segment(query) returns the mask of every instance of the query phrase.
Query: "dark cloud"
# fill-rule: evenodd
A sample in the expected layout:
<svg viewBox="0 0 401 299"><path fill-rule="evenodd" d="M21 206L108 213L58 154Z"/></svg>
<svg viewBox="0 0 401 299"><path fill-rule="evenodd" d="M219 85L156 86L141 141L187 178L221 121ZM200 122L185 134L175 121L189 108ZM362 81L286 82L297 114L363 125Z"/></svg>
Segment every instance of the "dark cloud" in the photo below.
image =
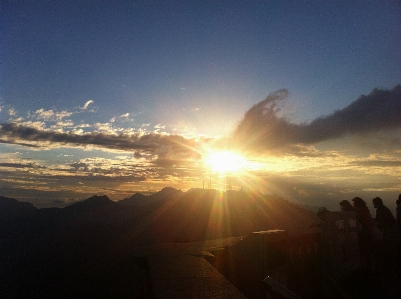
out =
<svg viewBox="0 0 401 299"><path fill-rule="evenodd" d="M101 187L105 187L109 183L112 185L118 185L125 182L135 182L146 181L146 177L138 172L137 174L126 175L114 176L110 176L102 174L91 175L73 176L68 176L56 175L52 176L52 178L56 184L60 184L61 181L67 185L76 185L79 181L87 185L94 186L98 186L99 182L104 185ZM42 178L46 178L44 175Z"/></svg>
<svg viewBox="0 0 401 299"><path fill-rule="evenodd" d="M70 133L61 133L52 131L42 130L30 127L19 125L15 123L2 123L0 129L0 143L20 144L30 142L42 143L47 142L80 146L86 146L91 145L104 148L120 150L135 151L139 150L151 153L156 153L162 151L176 154L190 153L195 143L177 135L148 134L146 135L139 134L133 135L116 135L92 132L81 135Z"/></svg>
<svg viewBox="0 0 401 299"><path fill-rule="evenodd" d="M313 147L300 144L293 144L286 147L284 153L294 155L300 157L320 158L325 157L339 157L337 156L339 155L334 152L326 151L319 151L317 150Z"/></svg>
<svg viewBox="0 0 401 299"><path fill-rule="evenodd" d="M153 165L159 167L167 168L171 168L175 166L183 164L182 163L182 161L174 159L163 158L159 158L153 161L152 162Z"/></svg>
<svg viewBox="0 0 401 299"><path fill-rule="evenodd" d="M77 171L82 171L86 172L89 171L89 165L85 163L79 163L75 162L75 163L69 165Z"/></svg>
<svg viewBox="0 0 401 299"><path fill-rule="evenodd" d="M271 94L264 100L257 104L247 111L243 119L238 125L233 136L233 141L236 146L240 146L246 149L257 150L261 151L287 147L294 144L312 144L323 141L342 137L348 134L358 135L362 135L374 132L395 130L401 127L401 85L397 85L391 90L385 90L375 89L367 96L363 95L346 107L327 116L317 118L308 124L296 124L292 123L285 117L278 115L279 110L278 103L284 100L288 97L288 92L284 89Z"/></svg>
<svg viewBox="0 0 401 299"><path fill-rule="evenodd" d="M142 154L138 151L135 151L134 156L134 158L138 159L142 158Z"/></svg>
<svg viewBox="0 0 401 299"><path fill-rule="evenodd" d="M11 144L19 145L27 147L37 148L41 147L40 146L27 143L15 141L16 140L9 140L1 139L0 137L0 143Z"/></svg>
<svg viewBox="0 0 401 299"><path fill-rule="evenodd" d="M0 167L4 167L19 168L46 168L45 166L41 166L36 164L37 163L26 163L28 164L20 163L0 163Z"/></svg>
<svg viewBox="0 0 401 299"><path fill-rule="evenodd" d="M240 146L246 149L258 150L268 148L275 148L295 142L288 142L291 140L295 140L300 130L299 126L291 123L284 117L278 116L279 109L278 102L285 100L288 96L288 91L283 89L271 94L264 100L255 105L245 113L243 120L238 125L234 134L233 143L234 141L236 147Z"/></svg>
<svg viewBox="0 0 401 299"><path fill-rule="evenodd" d="M306 126L301 137L301 142L310 143L341 137L346 134L365 134L380 131L388 131L397 129L401 127L401 85L398 85L391 90L383 90L375 89L367 96L363 95L343 109L339 110L328 116L316 119Z"/></svg>

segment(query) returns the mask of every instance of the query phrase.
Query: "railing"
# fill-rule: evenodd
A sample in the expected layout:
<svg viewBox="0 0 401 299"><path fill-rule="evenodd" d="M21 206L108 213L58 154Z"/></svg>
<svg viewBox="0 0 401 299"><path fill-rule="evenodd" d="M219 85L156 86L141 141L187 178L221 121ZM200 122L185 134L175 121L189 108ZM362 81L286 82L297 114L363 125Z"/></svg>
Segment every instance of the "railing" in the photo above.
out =
<svg viewBox="0 0 401 299"><path fill-rule="evenodd" d="M254 232L235 245L227 248L221 252L216 254L216 261L213 265L221 272L249 298L267 298L260 293L266 292L266 287L262 288L257 281L261 281L267 277L282 287L289 290L303 298L324 298L323 294L327 285L343 277L360 266L360 259L354 214L350 212L333 212L328 214L324 227L317 231L295 236L288 236L288 232L281 230Z"/></svg>

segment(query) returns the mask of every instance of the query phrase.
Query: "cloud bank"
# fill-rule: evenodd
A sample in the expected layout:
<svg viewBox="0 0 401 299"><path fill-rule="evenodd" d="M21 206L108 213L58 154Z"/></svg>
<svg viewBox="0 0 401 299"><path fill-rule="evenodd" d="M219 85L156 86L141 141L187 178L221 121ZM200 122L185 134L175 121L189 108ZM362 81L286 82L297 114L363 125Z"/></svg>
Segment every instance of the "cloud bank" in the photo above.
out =
<svg viewBox="0 0 401 299"><path fill-rule="evenodd" d="M289 151L293 153L303 154L306 147L323 141L339 138L349 134L361 136L376 132L391 131L401 128L401 84L390 90L375 89L368 95L363 95L346 107L329 115L318 118L309 123L297 124L293 123L286 117L280 115L280 102L287 100L288 92L285 88L271 94L247 111L230 138L221 138L217 140L203 140L210 145L221 145L250 152L274 152L283 154ZM157 155L160 161L168 160L177 158L181 159L200 152L201 144L194 139L187 139L182 136L155 132L151 133L135 132L116 134L110 129L105 132L93 132L85 133L72 131L68 133L46 129L42 126L37 127L15 123L2 123L0 127L0 143L5 143L36 147L47 147L65 145L80 146L85 147L89 146L114 150L132 151L141 154ZM93 101L88 101L84 107L88 106ZM94 124L98 127L103 124Z"/></svg>
<svg viewBox="0 0 401 299"><path fill-rule="evenodd" d="M296 124L292 123L285 117L278 115L279 110L278 103L285 100L288 96L288 91L284 89L280 90L269 95L266 99L255 105L245 113L244 117L237 126L234 132L233 137L234 144L248 150L264 151L273 150L298 144L308 145L327 140L339 138L348 134L357 135L364 135L376 132L389 131L395 130L401 128L401 85L397 85L392 90L385 90L375 89L368 95L363 95L346 107L327 116L320 117L307 124Z"/></svg>
<svg viewBox="0 0 401 299"><path fill-rule="evenodd" d="M70 133L63 133L52 131L48 131L12 123L2 123L0 129L0 143L25 144L29 142L36 143L38 147L45 146L44 142L81 146L93 146L115 150L134 151L139 150L147 152L151 154L161 154L165 155L169 152L177 154L190 152L193 147L193 143L178 135L148 134L114 135L96 132L81 134L81 135Z"/></svg>

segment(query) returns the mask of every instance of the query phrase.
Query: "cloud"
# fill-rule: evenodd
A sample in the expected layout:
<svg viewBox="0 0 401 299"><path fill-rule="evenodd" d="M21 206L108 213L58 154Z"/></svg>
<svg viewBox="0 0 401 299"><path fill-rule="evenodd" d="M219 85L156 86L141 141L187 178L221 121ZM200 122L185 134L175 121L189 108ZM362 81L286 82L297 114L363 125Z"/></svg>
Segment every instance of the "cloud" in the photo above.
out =
<svg viewBox="0 0 401 299"><path fill-rule="evenodd" d="M71 116L74 113L70 112L63 110L65 111L57 112L55 114L56 118L59 119L60 119Z"/></svg>
<svg viewBox="0 0 401 299"><path fill-rule="evenodd" d="M279 109L278 102L283 101L288 97L288 92L285 88L271 94L264 100L255 105L246 112L242 121L238 124L233 136L233 141L236 146L246 149L260 150L276 148L295 143L296 139L299 134L300 126L289 122L285 117L278 116Z"/></svg>
<svg viewBox="0 0 401 299"><path fill-rule="evenodd" d="M391 90L385 90L375 89L367 96L363 95L343 109L339 110L328 116L319 118L311 122L304 130L300 140L306 143L312 143L329 139L338 138L348 134L362 135L373 132L386 131L391 131L401 127L401 85L397 85Z"/></svg>
<svg viewBox="0 0 401 299"><path fill-rule="evenodd" d="M9 144L19 145L22 146L34 148L40 148L40 146L35 144L33 144L26 142L21 142L13 140L1 139L0 137L0 143Z"/></svg>
<svg viewBox="0 0 401 299"><path fill-rule="evenodd" d="M55 115L53 110L45 110L42 108L36 111L35 112L35 113L38 119L49 120L51 120L53 117Z"/></svg>
<svg viewBox="0 0 401 299"><path fill-rule="evenodd" d="M279 116L280 109L278 105L280 101L284 101L288 96L288 91L283 89L269 95L266 99L255 105L245 113L244 118L241 120L233 134L233 144L249 150L263 151L281 148L296 144L310 145L323 141L342 137L348 134L361 136L376 132L391 131L401 128L401 85L397 85L391 90L385 90L375 89L368 95L363 95L346 107L327 116L320 117L307 124L296 124L292 123L284 116Z"/></svg>
<svg viewBox="0 0 401 299"><path fill-rule="evenodd" d="M75 162L75 163L69 165L73 168L78 171L85 171L85 172L89 171L89 166L85 163L79 163Z"/></svg>
<svg viewBox="0 0 401 299"><path fill-rule="evenodd" d="M401 161L397 160L364 160L362 161L354 161L349 164L352 165L361 166L378 167L401 167Z"/></svg>
<svg viewBox="0 0 401 299"><path fill-rule="evenodd" d="M92 125L100 131L106 133L112 134L115 131L112 128L110 123L94 123L96 124Z"/></svg>
<svg viewBox="0 0 401 299"><path fill-rule="evenodd" d="M158 123L160 124L155 125L154 128L157 129L164 129L167 127L165 125Z"/></svg>
<svg viewBox="0 0 401 299"><path fill-rule="evenodd" d="M84 105L82 108L82 110L86 110L90 104L94 103L94 101L92 100L88 100Z"/></svg>
<svg viewBox="0 0 401 299"><path fill-rule="evenodd" d="M45 166L41 166L35 163L25 163L27 164L19 163L0 163L0 167L20 168L46 168Z"/></svg>
<svg viewBox="0 0 401 299"><path fill-rule="evenodd" d="M128 151L135 151L139 150L154 154L163 153L164 157L168 154L173 155L181 155L184 153L189 153L195 148L195 142L177 135L157 134L146 134L138 133L129 135L123 134L119 135L102 133L96 132L81 134L64 133L60 132L50 131L25 126L12 123L4 123L0 125L0 143L19 144L34 143L38 146L44 143L55 143L63 145L86 146L91 145L99 148L103 148Z"/></svg>
<svg viewBox="0 0 401 299"><path fill-rule="evenodd" d="M70 120L66 120L68 121L61 121L57 122L55 126L53 127L71 127L75 124Z"/></svg>
<svg viewBox="0 0 401 299"><path fill-rule="evenodd" d="M39 130L44 130L46 126L45 122L36 121L32 122L33 121L26 121L28 122L23 122L19 124L22 126L23 126L36 129ZM16 123L15 121L11 123Z"/></svg>
<svg viewBox="0 0 401 299"><path fill-rule="evenodd" d="M58 120L59 121L66 117L68 117L72 115L74 113L63 110L63 111L46 110L42 108L35 111L34 116L38 119L44 120L47 121L54 121Z"/></svg>
<svg viewBox="0 0 401 299"><path fill-rule="evenodd" d="M138 151L135 151L134 156L134 158L138 159L142 158L142 154Z"/></svg>
<svg viewBox="0 0 401 299"><path fill-rule="evenodd" d="M271 94L265 99L248 110L231 137L206 139L186 138L182 135L176 135L156 132L157 130L165 127L159 123L155 127L156 131L152 132L145 130L151 124L143 124L140 129L114 129L111 123L96 123L92 126L97 130L93 132L86 132L78 127L85 128L91 126L87 124L80 124L69 132L63 132L61 128L74 125L70 120L58 121L54 127L46 128L43 122L6 123L0 124L0 143L4 143L45 148L59 146L92 147L114 150L132 151L135 158L145 157L149 159L157 159L160 164L171 163L176 160L183 161L187 159L192 159L194 153L202 151L202 146L234 148L251 152L275 152L283 155L287 154L306 157L326 157L334 154L330 152L320 152L312 146L319 142L338 138L348 135L354 135L363 136L371 133L401 129L401 84L390 90L375 89L368 95L360 97L348 106L329 115L318 118L309 123L297 124L290 121L287 117L280 115L280 104L288 98L288 91L283 89ZM69 116L66 111L58 113L51 110L40 109L36 111L36 115L46 118L58 115ZM397 145L397 135L391 141ZM87 107L94 101L90 100L83 107Z"/></svg>

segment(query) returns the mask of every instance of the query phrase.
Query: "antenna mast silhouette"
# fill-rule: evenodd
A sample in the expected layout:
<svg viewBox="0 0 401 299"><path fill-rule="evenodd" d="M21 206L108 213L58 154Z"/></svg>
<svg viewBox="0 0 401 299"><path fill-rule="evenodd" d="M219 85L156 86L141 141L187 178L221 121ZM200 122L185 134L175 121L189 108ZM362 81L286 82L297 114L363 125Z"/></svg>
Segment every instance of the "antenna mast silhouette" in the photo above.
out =
<svg viewBox="0 0 401 299"><path fill-rule="evenodd" d="M212 188L211 185L212 187L211 180L211 171L209 171L209 179L207 185L207 189L211 189ZM204 173L202 177L203 189L205 189L205 175Z"/></svg>

